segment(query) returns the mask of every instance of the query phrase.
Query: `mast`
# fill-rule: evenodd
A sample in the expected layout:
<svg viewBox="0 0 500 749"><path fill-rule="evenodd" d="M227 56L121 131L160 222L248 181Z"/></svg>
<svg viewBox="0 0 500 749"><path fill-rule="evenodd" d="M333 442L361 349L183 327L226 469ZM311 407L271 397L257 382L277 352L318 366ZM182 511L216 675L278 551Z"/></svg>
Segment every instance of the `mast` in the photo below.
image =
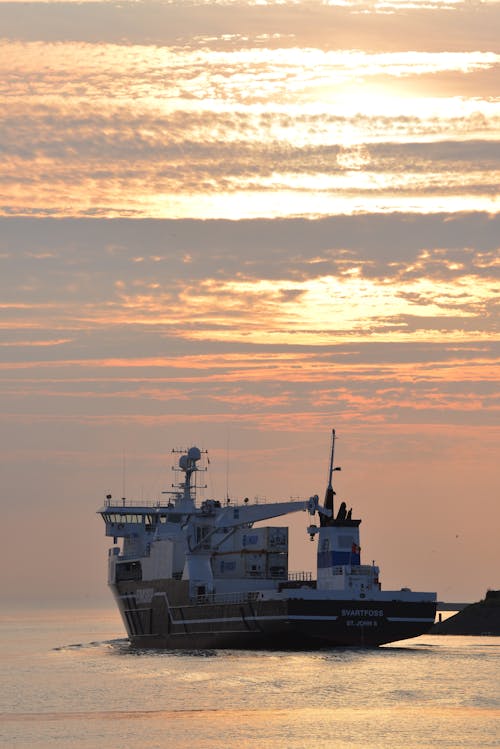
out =
<svg viewBox="0 0 500 749"><path fill-rule="evenodd" d="M324 508L331 511L330 517L322 514L320 522L322 526L331 524L334 517L334 498L335 492L332 483L332 475L334 470L340 470L340 467L334 468L334 451L336 435L335 434L335 429L332 429L331 447L328 480L327 488L325 493Z"/></svg>
<svg viewBox="0 0 500 749"><path fill-rule="evenodd" d="M172 484L172 488L177 490L173 492L162 492L175 495L175 505L181 507L192 510L195 506L196 494L196 490L206 488L206 485L196 485L195 473L207 471L205 467L198 467L197 462L201 459L202 453L206 453L206 450L201 450L197 447L193 446L185 452L177 449L172 450L172 453L181 453L179 460L178 467L173 467L174 472L184 472L184 480L177 484Z"/></svg>

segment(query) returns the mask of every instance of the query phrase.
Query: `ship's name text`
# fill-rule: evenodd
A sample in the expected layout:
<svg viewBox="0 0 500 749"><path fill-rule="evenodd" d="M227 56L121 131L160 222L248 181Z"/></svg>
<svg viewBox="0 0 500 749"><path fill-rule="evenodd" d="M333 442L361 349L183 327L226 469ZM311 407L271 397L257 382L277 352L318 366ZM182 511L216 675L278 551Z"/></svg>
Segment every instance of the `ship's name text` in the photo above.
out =
<svg viewBox="0 0 500 749"><path fill-rule="evenodd" d="M368 609L342 609L342 616L347 617L357 616L360 617L384 617L384 610Z"/></svg>

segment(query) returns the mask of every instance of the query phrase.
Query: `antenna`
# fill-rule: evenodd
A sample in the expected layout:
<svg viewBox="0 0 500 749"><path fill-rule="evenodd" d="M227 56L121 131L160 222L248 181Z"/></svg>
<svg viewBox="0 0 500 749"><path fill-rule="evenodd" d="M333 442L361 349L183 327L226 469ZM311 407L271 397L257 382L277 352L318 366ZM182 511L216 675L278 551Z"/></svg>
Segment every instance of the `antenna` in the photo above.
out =
<svg viewBox="0 0 500 749"><path fill-rule="evenodd" d="M336 435L335 433L335 429L332 429L331 443L330 460L328 478L328 483L325 495L324 508L331 511L331 518L333 521L334 513L334 495L336 494L333 488L332 481L332 477L333 471L340 471L341 467L334 467L334 451ZM321 515L321 524L328 524L329 518Z"/></svg>
<svg viewBox="0 0 500 749"><path fill-rule="evenodd" d="M327 489L326 489L324 505L325 509L329 509L333 512L333 501L334 493L332 483L332 479L334 459L335 433L335 429L332 429L330 459Z"/></svg>
<svg viewBox="0 0 500 749"><path fill-rule="evenodd" d="M229 503L229 442L230 428L228 427L226 442L226 502Z"/></svg>
<svg viewBox="0 0 500 749"><path fill-rule="evenodd" d="M332 485L332 478L334 459L334 448L336 436L335 429L332 429L331 446L330 458L329 473L329 477L328 486L331 487Z"/></svg>
<svg viewBox="0 0 500 749"><path fill-rule="evenodd" d="M126 462L125 449L123 449L122 452L122 500L125 500L126 496Z"/></svg>

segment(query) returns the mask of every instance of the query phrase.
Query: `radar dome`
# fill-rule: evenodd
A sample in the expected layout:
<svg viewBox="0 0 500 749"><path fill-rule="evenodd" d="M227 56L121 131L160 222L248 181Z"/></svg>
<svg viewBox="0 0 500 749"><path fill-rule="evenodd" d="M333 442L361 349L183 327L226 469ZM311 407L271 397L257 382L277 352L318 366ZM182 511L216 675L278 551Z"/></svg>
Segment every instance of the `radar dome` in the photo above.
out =
<svg viewBox="0 0 500 749"><path fill-rule="evenodd" d="M188 456L184 454L179 459L179 465L182 470L187 470L188 466Z"/></svg>
<svg viewBox="0 0 500 749"><path fill-rule="evenodd" d="M188 458L191 460L196 462L196 461L200 460L201 456L201 452L199 448L192 446L188 451Z"/></svg>

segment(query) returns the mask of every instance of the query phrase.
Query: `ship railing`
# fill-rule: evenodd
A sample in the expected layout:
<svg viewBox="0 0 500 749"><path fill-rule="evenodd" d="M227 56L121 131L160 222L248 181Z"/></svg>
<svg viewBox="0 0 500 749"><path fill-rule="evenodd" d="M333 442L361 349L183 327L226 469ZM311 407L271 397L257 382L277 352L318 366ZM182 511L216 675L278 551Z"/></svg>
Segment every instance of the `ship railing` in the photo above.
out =
<svg viewBox="0 0 500 749"><path fill-rule="evenodd" d="M340 576L344 575L361 576L365 576L373 573L373 567L370 565L338 565L331 568L331 574Z"/></svg>
<svg viewBox="0 0 500 749"><path fill-rule="evenodd" d="M124 497L117 499L106 497L103 503L103 508L131 508L135 507L146 508L150 508L153 510L174 509L174 504L171 500L159 499L141 500L129 499ZM252 504L260 504L264 505L280 501L304 503L308 500L304 497L296 496L291 496L286 499L263 496L255 496L250 500ZM238 507L246 505L249 501L249 497L232 497L227 501L221 502L221 506L234 506ZM199 499L195 504L201 508L202 499Z"/></svg>
<svg viewBox="0 0 500 749"><path fill-rule="evenodd" d="M251 602L258 600L260 593L257 591L247 591L243 592L217 593L211 593L195 596L191 599L193 603L200 604L237 604Z"/></svg>
<svg viewBox="0 0 500 749"><path fill-rule="evenodd" d="M147 544L145 548L140 547L140 548L137 547L128 551L125 553L121 552L116 557L118 561L122 561L139 560L145 557L150 557L150 544Z"/></svg>
<svg viewBox="0 0 500 749"><path fill-rule="evenodd" d="M288 581L303 581L308 582L312 580L312 572L308 571L298 571L296 572L292 571L288 573Z"/></svg>
<svg viewBox="0 0 500 749"><path fill-rule="evenodd" d="M352 566L350 570L350 574L353 575L365 576L373 573L373 567L370 565L361 565L359 566Z"/></svg>
<svg viewBox="0 0 500 749"><path fill-rule="evenodd" d="M157 509L173 509L173 503L163 500L130 500L126 498L115 499L111 498L106 498L103 503L104 508L131 508L135 507Z"/></svg>

